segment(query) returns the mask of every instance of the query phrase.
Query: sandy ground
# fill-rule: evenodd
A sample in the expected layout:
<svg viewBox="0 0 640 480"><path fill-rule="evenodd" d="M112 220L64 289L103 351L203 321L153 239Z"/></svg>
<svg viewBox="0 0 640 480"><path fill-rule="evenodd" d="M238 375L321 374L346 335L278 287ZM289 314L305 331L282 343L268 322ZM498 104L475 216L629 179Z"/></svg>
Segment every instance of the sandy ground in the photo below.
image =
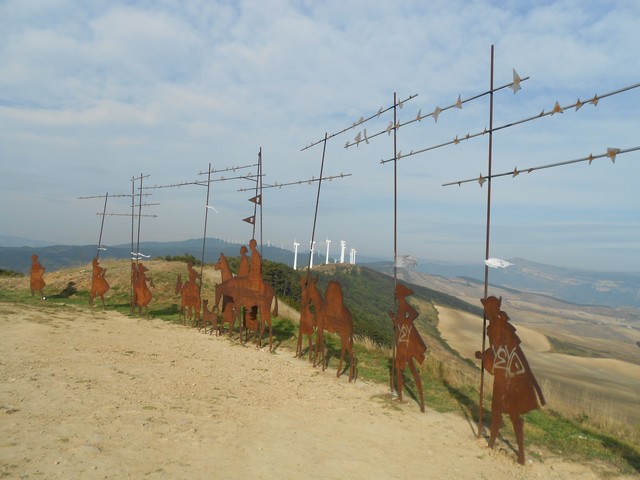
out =
<svg viewBox="0 0 640 480"><path fill-rule="evenodd" d="M52 309L0 303L0 478L192 478L284 478L413 479L421 478L464 479L596 479L604 474L601 466L575 464L553 456L540 447L527 445L529 462L523 467L516 464L513 449L502 441L493 451L487 448L485 439L476 440L474 426L456 415L430 411L422 415L414 401L401 404L391 400L387 388L360 380L352 384L330 372L323 373L283 349L274 353L243 346L226 338L204 335L191 328L167 324L159 320L131 318L112 312L77 310L71 307Z"/></svg>

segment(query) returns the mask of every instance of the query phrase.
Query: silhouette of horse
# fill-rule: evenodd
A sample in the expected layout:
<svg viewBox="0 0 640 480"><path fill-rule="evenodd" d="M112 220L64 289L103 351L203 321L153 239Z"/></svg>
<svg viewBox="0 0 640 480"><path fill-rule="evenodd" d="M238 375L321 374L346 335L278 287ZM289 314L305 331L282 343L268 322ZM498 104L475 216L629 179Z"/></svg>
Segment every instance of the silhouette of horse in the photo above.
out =
<svg viewBox="0 0 640 480"><path fill-rule="evenodd" d="M308 292L306 286L308 276L302 276L300 279L300 284L302 288L298 339L295 357L302 357L302 344L303 336L307 334L309 346L309 361L311 361L313 352L312 345L312 337L315 330L315 319L310 307L311 300Z"/></svg>
<svg viewBox="0 0 640 480"><path fill-rule="evenodd" d="M142 308L145 309L147 318L149 316L148 305L152 298L152 294L147 283L149 281L152 286L153 286L151 279L147 280L146 273L148 270L142 263L138 263L136 272L135 265L132 263L132 268L134 272L134 305L138 307L138 315L141 315Z"/></svg>
<svg viewBox="0 0 640 480"><path fill-rule="evenodd" d="M261 347L261 341L267 323L269 326L269 339L270 351L272 348L273 340L271 316L271 306L275 297L275 305L273 311L274 316L278 316L278 302L272 287L260 279L253 278L249 275L229 278L216 285L215 292L216 293L214 305L218 305L221 297L227 296L232 298L237 312L241 306L252 311L249 316L257 322L257 313L260 312L260 331L256 343L258 347ZM222 253L216 265L216 269L228 269L228 265Z"/></svg>
<svg viewBox="0 0 640 480"><path fill-rule="evenodd" d="M318 349L321 353L323 372L326 367L324 337L324 330L338 334L341 340L341 355L336 376L340 377L345 354L348 350L350 360L349 377L350 383L355 377L355 357L353 351L353 324L351 312L344 304L342 290L339 282L331 280L328 284L324 299L316 285L318 278L309 277L304 287L313 303L316 312L315 316L317 328L317 337L314 356L314 366L317 366Z"/></svg>
<svg viewBox="0 0 640 480"><path fill-rule="evenodd" d="M178 274L177 277L175 289L175 295L179 294L181 297L181 303L179 309L179 316L185 325L187 319L192 319L192 327L194 327L196 323L200 321L200 307L201 303L200 298L200 289L198 284L194 281L188 281L183 284L181 278L181 274Z"/></svg>

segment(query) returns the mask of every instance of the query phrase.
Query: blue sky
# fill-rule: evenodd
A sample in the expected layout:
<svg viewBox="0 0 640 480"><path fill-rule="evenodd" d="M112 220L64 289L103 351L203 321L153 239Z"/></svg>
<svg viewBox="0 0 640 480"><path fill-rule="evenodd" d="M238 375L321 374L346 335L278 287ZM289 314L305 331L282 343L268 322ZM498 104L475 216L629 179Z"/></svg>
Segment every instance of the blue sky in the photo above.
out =
<svg viewBox="0 0 640 480"><path fill-rule="evenodd" d="M513 68L526 80L517 94L507 88L494 95L494 127L551 110L556 101L564 106L640 82L638 63L640 3L636 1L499 2L486 0L377 2L355 1L73 1L21 0L0 2L0 166L0 233L64 244L96 244L99 235L101 200L77 200L81 196L130 193L132 176L147 174L146 186L195 181L210 162L216 169L256 163L258 149L263 148L265 183L286 182L319 176L322 147L301 148L393 104L394 91L402 98L418 94L397 113L402 122L489 90L491 44L495 46L494 85L511 83ZM491 256L507 259L518 257L549 264L604 270L640 270L640 152L606 159L494 180L492 186ZM398 253L436 260L484 261L487 185L440 186L444 183L487 173L488 135L398 161ZM349 173L353 176L323 184L316 233L317 248L324 252L329 238L333 257L339 256L340 239L360 254L393 256L393 163L379 164L393 155L393 139L385 134L355 148L343 149L365 126L369 135L384 130L392 117L386 114L328 141L324 175ZM583 107L496 132L493 137L493 172L497 173L605 153L608 147L629 148L640 146L640 87ZM158 218L143 218L141 239L162 241L202 237L206 190L200 186L153 190L146 201L160 204L144 211ZM292 250L294 239L306 246L311 236L317 186L305 185L264 190L263 240ZM490 124L488 96L440 114L437 123L430 117L398 129L398 149L406 153L481 131ZM214 182L210 201L219 213L209 215L209 236L248 241L252 227L240 220L252 213L246 181ZM110 215L105 222L103 244L126 243L130 238L130 219ZM129 199L112 199L108 212L129 212Z"/></svg>

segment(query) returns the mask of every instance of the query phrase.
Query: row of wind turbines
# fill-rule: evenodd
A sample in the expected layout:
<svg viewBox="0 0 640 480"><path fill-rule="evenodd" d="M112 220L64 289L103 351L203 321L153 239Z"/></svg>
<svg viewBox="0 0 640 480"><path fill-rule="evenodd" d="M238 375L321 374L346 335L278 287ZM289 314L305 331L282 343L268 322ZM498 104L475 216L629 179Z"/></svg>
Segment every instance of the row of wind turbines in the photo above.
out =
<svg viewBox="0 0 640 480"><path fill-rule="evenodd" d="M301 245L294 238L294 258L293 269L297 271L297 267L298 247ZM347 244L345 240L340 241L341 246L341 250L340 259L339 263L345 263L345 255ZM310 252L309 269L313 268L313 257L315 249L316 241L310 241ZM355 266L356 262L356 256L357 250L351 247L350 252L349 263ZM330 248L331 240L327 239L326 242L326 253L325 264L329 264L330 254Z"/></svg>

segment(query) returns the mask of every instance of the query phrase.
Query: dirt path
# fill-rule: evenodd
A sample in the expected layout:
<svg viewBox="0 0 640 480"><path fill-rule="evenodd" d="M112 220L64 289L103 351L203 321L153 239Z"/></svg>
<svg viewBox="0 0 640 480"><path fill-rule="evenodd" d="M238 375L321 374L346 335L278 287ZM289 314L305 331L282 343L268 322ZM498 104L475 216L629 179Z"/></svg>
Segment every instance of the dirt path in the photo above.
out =
<svg viewBox="0 0 640 480"><path fill-rule="evenodd" d="M429 411L422 415L414 401L400 405L390 400L387 388L359 380L352 384L330 372L323 373L284 350L273 354L157 320L131 318L112 312L76 310L70 307L53 309L0 304L0 477L17 478L320 478L377 479L452 478L459 479L600 478L596 469L553 458L534 446L528 446L528 452L541 454L523 467L516 465L514 452L502 442L493 452L486 448L486 440L476 440L472 426L461 417Z"/></svg>

